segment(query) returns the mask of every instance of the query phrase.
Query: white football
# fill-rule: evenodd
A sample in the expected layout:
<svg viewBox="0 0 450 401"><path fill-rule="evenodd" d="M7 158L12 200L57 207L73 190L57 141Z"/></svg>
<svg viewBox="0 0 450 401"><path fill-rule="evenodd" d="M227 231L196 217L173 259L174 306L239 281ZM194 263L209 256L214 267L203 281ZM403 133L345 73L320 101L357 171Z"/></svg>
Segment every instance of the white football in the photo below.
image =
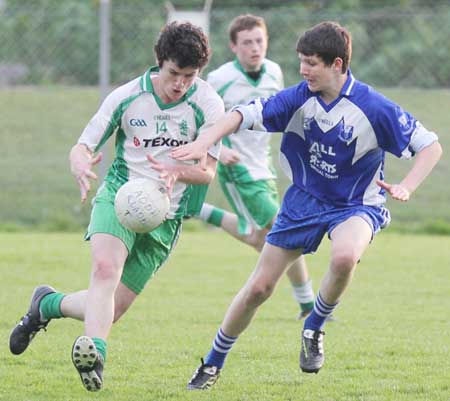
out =
<svg viewBox="0 0 450 401"><path fill-rule="evenodd" d="M132 231L139 233L144 233L152 231L160 225L165 219L170 207L170 200L167 194L166 188L160 183L153 180L142 178L137 178L129 181L118 189L115 199L115 209L118 219L122 225Z"/></svg>

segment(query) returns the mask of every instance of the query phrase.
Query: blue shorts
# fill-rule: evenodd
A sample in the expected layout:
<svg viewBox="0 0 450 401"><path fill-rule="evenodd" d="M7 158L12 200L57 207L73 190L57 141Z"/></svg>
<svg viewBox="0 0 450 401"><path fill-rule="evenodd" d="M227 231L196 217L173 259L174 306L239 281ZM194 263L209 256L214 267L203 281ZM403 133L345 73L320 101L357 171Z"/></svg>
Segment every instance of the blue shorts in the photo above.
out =
<svg viewBox="0 0 450 401"><path fill-rule="evenodd" d="M387 226L390 222L390 212L383 206L376 206L360 205L344 207L338 207L320 200L292 184L287 191L284 197L281 208L275 222L265 241L275 246L286 249L303 249L303 254L312 253L316 251L325 233L330 234L336 226L354 216L358 216L364 219L372 229L372 238L381 229Z"/></svg>

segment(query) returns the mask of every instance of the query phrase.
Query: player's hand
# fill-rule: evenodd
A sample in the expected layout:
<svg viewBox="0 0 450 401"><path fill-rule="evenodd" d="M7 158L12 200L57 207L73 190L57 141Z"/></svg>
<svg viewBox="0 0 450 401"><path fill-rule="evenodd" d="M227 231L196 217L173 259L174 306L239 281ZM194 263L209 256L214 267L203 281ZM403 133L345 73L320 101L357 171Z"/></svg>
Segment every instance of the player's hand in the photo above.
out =
<svg viewBox="0 0 450 401"><path fill-rule="evenodd" d="M240 155L236 150L232 149L229 148L222 145L219 161L224 165L229 165L238 163L240 160Z"/></svg>
<svg viewBox="0 0 450 401"><path fill-rule="evenodd" d="M377 180L377 185L378 185L389 193L393 199L398 200L404 202L408 201L410 198L410 193L406 188L399 184L389 184L383 181L379 180Z"/></svg>
<svg viewBox="0 0 450 401"><path fill-rule="evenodd" d="M80 188L81 202L85 202L88 194L91 188L90 180L93 179L97 180L98 178L96 174L92 170L93 166L97 165L101 161L103 156L101 152L94 156L84 145L74 145L70 154L70 162L71 172L75 178Z"/></svg>
<svg viewBox="0 0 450 401"><path fill-rule="evenodd" d="M176 147L171 152L171 156L175 159L184 161L189 160L198 160L202 169L205 170L207 169L207 154L209 145L203 141L201 135L197 140L188 144Z"/></svg>
<svg viewBox="0 0 450 401"><path fill-rule="evenodd" d="M158 162L154 157L147 153L147 159L149 162L151 167L156 171L160 172L160 178L164 180L168 195L170 198L172 193L173 187L175 183L180 175L180 166Z"/></svg>

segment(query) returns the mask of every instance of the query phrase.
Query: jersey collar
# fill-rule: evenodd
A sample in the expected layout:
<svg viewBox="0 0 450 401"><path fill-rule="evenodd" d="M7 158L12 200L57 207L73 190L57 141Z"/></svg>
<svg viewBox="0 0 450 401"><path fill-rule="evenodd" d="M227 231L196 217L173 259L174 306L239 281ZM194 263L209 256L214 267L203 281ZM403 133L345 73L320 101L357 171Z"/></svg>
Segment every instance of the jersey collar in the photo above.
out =
<svg viewBox="0 0 450 401"><path fill-rule="evenodd" d="M320 96L320 92L314 92L313 94L316 98L325 111L329 111L337 104L338 104L343 97L351 97L355 91L354 87L356 81L349 68L347 75L347 78L343 86L340 91L339 96L330 103L328 104L325 103Z"/></svg>
<svg viewBox="0 0 450 401"><path fill-rule="evenodd" d="M261 67L261 73L258 79L256 80L255 80L248 75L248 74L239 62L237 58L235 58L233 62L234 66L245 76L247 80L251 85L255 87L258 86L263 76L266 71L266 66L264 62L263 63Z"/></svg>
<svg viewBox="0 0 450 401"><path fill-rule="evenodd" d="M356 81L352 74L350 69L348 69L347 78L340 92L340 96L342 96L349 97L353 95L355 91L354 86L355 88L355 83Z"/></svg>
<svg viewBox="0 0 450 401"><path fill-rule="evenodd" d="M197 84L195 83L193 84L182 98L176 102L166 104L162 102L162 101L156 93L153 86L151 75L156 74L160 71L158 66L151 66L141 77L140 83L141 91L153 94L154 97L158 105L161 109L165 109L173 107L187 100L197 89Z"/></svg>

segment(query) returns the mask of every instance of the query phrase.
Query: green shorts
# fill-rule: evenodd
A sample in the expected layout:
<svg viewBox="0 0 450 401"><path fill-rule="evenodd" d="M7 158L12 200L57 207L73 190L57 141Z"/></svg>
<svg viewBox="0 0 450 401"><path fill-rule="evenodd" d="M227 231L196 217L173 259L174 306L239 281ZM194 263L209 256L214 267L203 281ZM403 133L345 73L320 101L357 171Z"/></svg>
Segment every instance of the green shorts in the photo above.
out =
<svg viewBox="0 0 450 401"><path fill-rule="evenodd" d="M150 233L138 234L127 229L119 223L114 208L114 198L117 189L113 188L110 184L106 183L100 187L94 200L90 223L84 239L89 240L93 234L100 233L105 233L110 234L119 238L123 241L127 248L129 253L125 263L121 279L121 282L131 290L137 294L141 292L150 278L154 275L167 259L175 245L181 230L181 220L167 220L160 226Z"/></svg>
<svg viewBox="0 0 450 401"><path fill-rule="evenodd" d="M185 214L185 217L191 217L196 216L200 213L201 209L206 197L209 185L202 185L198 184L196 185L191 185L191 190Z"/></svg>
<svg viewBox="0 0 450 401"><path fill-rule="evenodd" d="M259 230L271 224L279 209L279 198L275 180L259 180L251 182L239 183L232 180L225 174L219 174L219 181L223 191L230 205L238 217L238 231L240 235L249 235L253 229Z"/></svg>

